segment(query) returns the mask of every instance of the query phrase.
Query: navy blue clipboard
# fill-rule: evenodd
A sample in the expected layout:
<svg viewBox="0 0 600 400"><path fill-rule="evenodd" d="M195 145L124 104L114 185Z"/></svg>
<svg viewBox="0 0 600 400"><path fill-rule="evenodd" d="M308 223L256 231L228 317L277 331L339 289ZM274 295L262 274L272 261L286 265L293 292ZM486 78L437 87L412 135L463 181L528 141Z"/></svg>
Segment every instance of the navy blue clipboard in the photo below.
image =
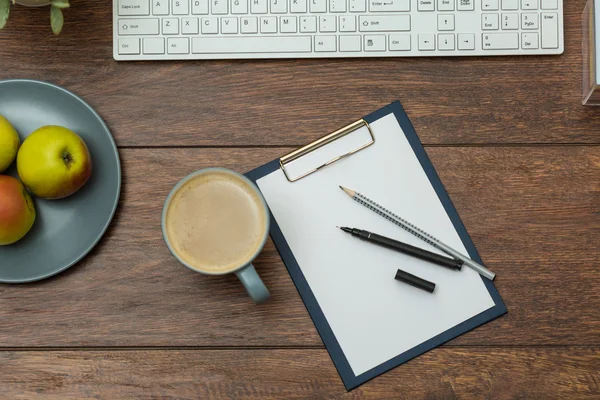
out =
<svg viewBox="0 0 600 400"><path fill-rule="evenodd" d="M344 354L308 284L274 217L271 214L271 236L306 307L338 371L347 390L351 390L375 377L396 367L475 328L499 317L507 313L507 309L492 281L481 277L495 304L493 307L479 314L370 370L359 375L354 374ZM421 143L413 127L399 101L396 101L362 118L367 122L371 123L389 114L394 114L452 222L471 258L477 262L483 263L475 247ZM246 174L246 176L254 182L280 168L279 159L276 159Z"/></svg>

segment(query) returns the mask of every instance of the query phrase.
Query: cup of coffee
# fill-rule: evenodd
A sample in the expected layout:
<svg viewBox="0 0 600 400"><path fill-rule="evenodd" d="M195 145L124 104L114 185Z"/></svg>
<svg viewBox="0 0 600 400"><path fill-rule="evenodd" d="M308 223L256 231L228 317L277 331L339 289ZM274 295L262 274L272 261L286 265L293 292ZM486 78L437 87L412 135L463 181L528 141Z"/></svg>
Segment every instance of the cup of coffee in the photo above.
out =
<svg viewBox="0 0 600 400"><path fill-rule="evenodd" d="M165 201L162 217L162 228L164 240L172 254L184 265L194 271L209 275L220 275L235 273L252 299L257 305L269 299L269 292L257 273L252 263L264 246L268 235L270 222L268 210L264 199L256 186L244 176L233 171L220 168L209 168L192 173L180 181L172 190Z"/></svg>

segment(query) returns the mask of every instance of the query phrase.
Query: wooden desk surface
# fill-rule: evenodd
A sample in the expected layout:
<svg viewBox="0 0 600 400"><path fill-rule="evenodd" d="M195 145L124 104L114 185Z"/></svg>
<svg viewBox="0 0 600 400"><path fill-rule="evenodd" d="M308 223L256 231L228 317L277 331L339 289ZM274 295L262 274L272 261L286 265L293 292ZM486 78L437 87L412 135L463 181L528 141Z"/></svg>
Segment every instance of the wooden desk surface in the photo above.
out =
<svg viewBox="0 0 600 400"><path fill-rule="evenodd" d="M538 57L169 62L115 62L112 58L111 1L81 0L65 12L66 26L60 38L49 35L48 11L14 7L7 28L0 32L0 78L33 78L57 83L81 95L102 115L116 137L123 163L124 183L118 214L103 241L78 265L52 279L28 285L0 285L0 399L56 398L151 399L296 399L355 398L378 399L445 399L464 398L599 399L600 387L600 109L581 106L581 0L565 2L565 55ZM347 393L271 241L255 264L272 292L272 299L261 307L253 306L235 277L205 278L178 265L160 238L160 209L169 190L185 174L207 166L222 166L245 172L349 122L396 99L401 100L486 264L499 275L496 282L510 313Z"/></svg>

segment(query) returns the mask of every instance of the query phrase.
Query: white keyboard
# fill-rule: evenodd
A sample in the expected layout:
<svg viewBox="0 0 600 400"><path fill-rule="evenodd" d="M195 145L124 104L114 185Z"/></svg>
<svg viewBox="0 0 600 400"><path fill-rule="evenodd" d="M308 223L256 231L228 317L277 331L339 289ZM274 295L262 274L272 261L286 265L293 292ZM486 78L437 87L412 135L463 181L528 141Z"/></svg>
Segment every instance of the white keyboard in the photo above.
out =
<svg viewBox="0 0 600 400"><path fill-rule="evenodd" d="M563 50L563 0L113 0L113 47L115 60L175 60L208 59L373 57L531 55L550 54L561 54Z"/></svg>

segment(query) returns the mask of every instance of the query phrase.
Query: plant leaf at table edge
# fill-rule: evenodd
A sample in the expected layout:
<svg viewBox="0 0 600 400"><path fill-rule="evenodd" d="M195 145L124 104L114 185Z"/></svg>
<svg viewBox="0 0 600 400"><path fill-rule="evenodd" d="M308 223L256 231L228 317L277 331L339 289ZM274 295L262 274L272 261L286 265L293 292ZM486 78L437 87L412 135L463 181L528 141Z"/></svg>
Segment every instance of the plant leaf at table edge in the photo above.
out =
<svg viewBox="0 0 600 400"><path fill-rule="evenodd" d="M10 0L0 0L0 29L1 29L5 26L9 16L10 8Z"/></svg>
<svg viewBox="0 0 600 400"><path fill-rule="evenodd" d="M58 8L63 9L69 8L70 6L69 1L67 0L52 0L52 1L51 5Z"/></svg>
<svg viewBox="0 0 600 400"><path fill-rule="evenodd" d="M55 6L51 6L51 25L53 33L56 35L60 34L61 31L63 26L64 20L63 14L61 9Z"/></svg>

